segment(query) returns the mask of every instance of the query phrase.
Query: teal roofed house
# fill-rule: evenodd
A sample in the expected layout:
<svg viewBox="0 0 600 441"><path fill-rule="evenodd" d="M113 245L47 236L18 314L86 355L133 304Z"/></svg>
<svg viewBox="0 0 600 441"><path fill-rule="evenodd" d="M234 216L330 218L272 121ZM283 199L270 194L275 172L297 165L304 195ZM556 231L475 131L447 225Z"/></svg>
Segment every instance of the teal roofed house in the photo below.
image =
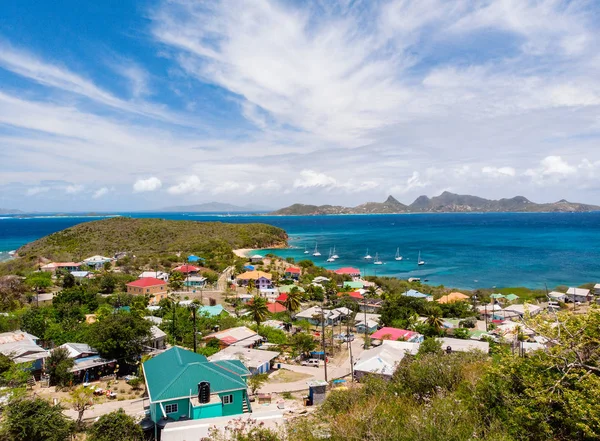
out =
<svg viewBox="0 0 600 441"><path fill-rule="evenodd" d="M246 378L252 374L239 360L226 360L210 362L205 356L178 347L174 347L143 363L143 368L150 404L150 417L155 424L162 420L192 420L237 415L252 411L247 395Z"/></svg>

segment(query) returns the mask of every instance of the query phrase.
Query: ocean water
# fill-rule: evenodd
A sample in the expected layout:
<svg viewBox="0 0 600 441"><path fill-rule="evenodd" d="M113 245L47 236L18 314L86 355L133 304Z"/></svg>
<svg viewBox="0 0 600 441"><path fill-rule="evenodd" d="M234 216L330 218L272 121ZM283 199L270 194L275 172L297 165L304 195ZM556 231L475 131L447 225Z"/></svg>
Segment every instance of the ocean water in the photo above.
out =
<svg viewBox="0 0 600 441"><path fill-rule="evenodd" d="M134 217L160 217L168 219L208 220L237 223L264 222L283 228L289 233L291 249L272 251L281 256L299 259L309 258L319 265L332 269L344 266L356 266L366 275L386 275L404 278L419 277L429 283L467 289L523 286L533 288L554 287L560 284L575 285L591 282L600 282L600 212L588 213L506 213L321 216L288 216L290 217L205 214L145 213L119 213ZM47 216L18 217L6 216L0 219L0 257L7 256L6 252L38 238L85 221L96 220L101 217ZM384 265L374 265L362 259L368 249L373 257L377 252ZM335 247L340 258L334 263L326 262L330 248ZM394 261L397 246L404 260ZM321 253L321 258L311 256L316 245ZM426 263L423 267L417 265L418 252ZM304 254L305 246L310 254Z"/></svg>

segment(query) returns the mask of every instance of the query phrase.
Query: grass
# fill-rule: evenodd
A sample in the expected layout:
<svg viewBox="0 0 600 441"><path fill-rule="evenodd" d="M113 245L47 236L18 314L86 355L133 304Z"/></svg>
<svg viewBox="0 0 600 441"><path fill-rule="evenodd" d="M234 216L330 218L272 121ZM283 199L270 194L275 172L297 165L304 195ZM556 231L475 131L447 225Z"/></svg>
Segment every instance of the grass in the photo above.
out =
<svg viewBox="0 0 600 441"><path fill-rule="evenodd" d="M312 377L311 375L292 371L285 369L280 369L276 374L272 374L269 379L268 383L273 384L290 383L300 381Z"/></svg>
<svg viewBox="0 0 600 441"><path fill-rule="evenodd" d="M528 288L522 287L511 287L507 288L494 289L494 291L506 295L511 293L519 296L520 301L523 302L532 301L538 299L545 299L546 295L544 290L533 290Z"/></svg>

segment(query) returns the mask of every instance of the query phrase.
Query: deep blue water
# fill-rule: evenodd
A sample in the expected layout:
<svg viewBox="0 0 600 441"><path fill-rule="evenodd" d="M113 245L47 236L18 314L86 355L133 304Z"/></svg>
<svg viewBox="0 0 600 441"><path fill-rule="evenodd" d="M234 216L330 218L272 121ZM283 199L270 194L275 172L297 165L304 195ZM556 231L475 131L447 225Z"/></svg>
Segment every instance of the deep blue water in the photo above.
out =
<svg viewBox="0 0 600 441"><path fill-rule="evenodd" d="M341 216L231 216L140 213L120 213L135 217L160 217L169 219L212 220L235 223L264 222L283 228L288 232L293 249L275 250L282 257L311 258L316 243L323 256L314 259L317 264L333 269L343 266L355 266L368 275L387 275L401 277L420 277L432 283L461 288L522 286L540 288L547 282L549 289L559 284L578 285L589 282L600 282L600 212L590 213L530 213L373 215ZM28 242L73 225L98 218L84 217L42 217L18 218L8 216L0 219L0 251L12 250ZM377 252L385 264L380 266L367 263L363 258L367 249L373 257ZM334 246L340 257L335 263L326 263L329 249ZM405 260L398 262L393 259L397 246ZM426 265L418 267L416 263L419 250ZM305 245L312 254L303 254Z"/></svg>

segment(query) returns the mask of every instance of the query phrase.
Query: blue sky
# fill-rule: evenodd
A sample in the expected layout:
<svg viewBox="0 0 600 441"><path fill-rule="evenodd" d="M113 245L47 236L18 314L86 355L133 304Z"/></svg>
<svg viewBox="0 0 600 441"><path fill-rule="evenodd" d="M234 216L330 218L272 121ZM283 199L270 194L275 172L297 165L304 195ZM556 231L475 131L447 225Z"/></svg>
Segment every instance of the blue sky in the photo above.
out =
<svg viewBox="0 0 600 441"><path fill-rule="evenodd" d="M45 2L22 0L4 3L0 15L0 207L44 211L133 210L214 201L279 207L296 202L358 204L368 200L383 200L390 193L407 204L420 194L433 195L445 190L496 198L521 194L540 202L564 198L598 204L600 86L598 44L598 5L588 0L421 0L207 1L178 0L160 1Z"/></svg>

